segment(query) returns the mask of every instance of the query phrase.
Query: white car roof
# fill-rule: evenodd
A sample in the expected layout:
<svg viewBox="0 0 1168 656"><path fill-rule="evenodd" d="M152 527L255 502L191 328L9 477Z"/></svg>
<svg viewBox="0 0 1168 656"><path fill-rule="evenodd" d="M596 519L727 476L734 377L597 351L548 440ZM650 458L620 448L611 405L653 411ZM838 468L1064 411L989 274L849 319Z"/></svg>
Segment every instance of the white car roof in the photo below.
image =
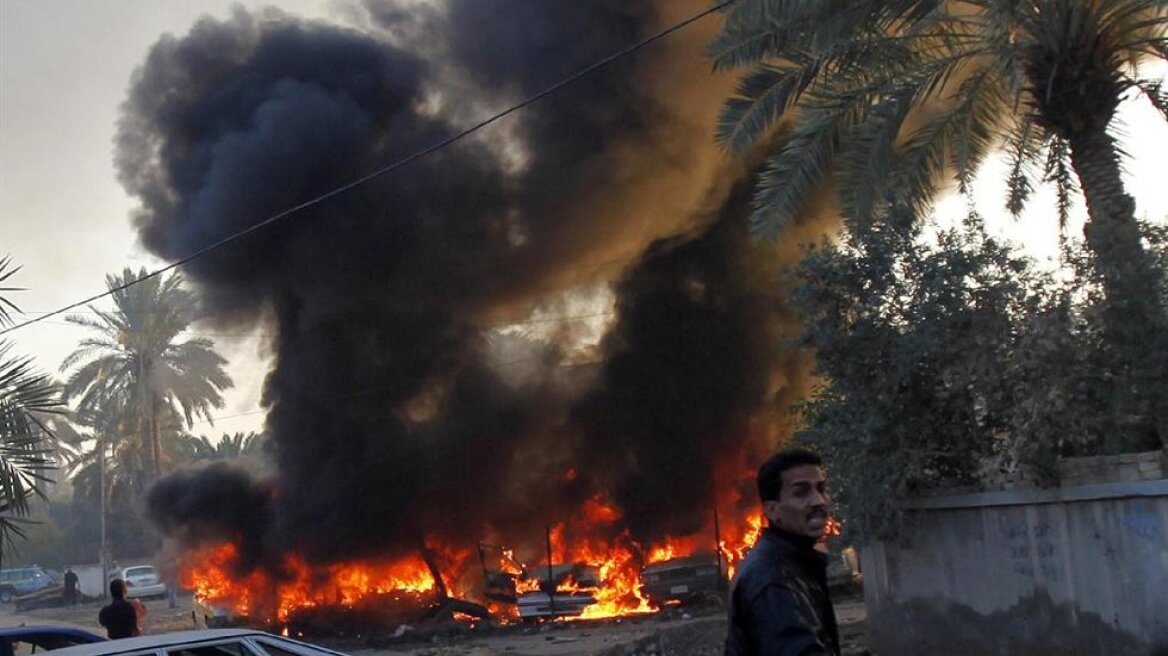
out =
<svg viewBox="0 0 1168 656"><path fill-rule="evenodd" d="M244 629L209 629L177 632L94 643L53 650L54 656L111 656L124 653L207 642L240 637L253 637L271 639L281 642L286 642L312 650L345 656L339 652L259 631Z"/></svg>

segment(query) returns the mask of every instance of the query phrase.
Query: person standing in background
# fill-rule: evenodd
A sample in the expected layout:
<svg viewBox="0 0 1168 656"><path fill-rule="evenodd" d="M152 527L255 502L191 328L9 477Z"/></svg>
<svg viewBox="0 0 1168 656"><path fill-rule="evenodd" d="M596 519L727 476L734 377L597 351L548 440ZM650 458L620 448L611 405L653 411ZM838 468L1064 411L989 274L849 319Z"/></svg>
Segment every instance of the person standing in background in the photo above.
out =
<svg viewBox="0 0 1168 656"><path fill-rule="evenodd" d="M66 604L70 606L76 606L78 601L79 591L79 579L76 573L72 570L71 566L67 566L63 579L64 589L64 599Z"/></svg>
<svg viewBox="0 0 1168 656"><path fill-rule="evenodd" d="M138 616L135 606L125 599L126 587L124 582L120 579L113 579L109 585L109 591L113 600L99 612L98 620L100 625L106 628L108 638L112 640L133 637L139 635Z"/></svg>

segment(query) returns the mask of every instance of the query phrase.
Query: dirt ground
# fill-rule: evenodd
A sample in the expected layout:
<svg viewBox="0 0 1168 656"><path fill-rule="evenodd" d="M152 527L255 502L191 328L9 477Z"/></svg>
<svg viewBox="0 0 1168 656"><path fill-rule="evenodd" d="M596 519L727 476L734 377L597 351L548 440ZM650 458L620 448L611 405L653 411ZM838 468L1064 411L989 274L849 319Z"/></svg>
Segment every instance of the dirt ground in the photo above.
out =
<svg viewBox="0 0 1168 656"><path fill-rule="evenodd" d="M358 656L721 656L725 634L725 619L720 612L713 611L701 616L680 613L589 623L561 623L530 626L490 627L475 630L407 631L398 638L384 636L376 639L339 641L319 640L321 644ZM101 604L96 602L71 608L40 609L15 615L8 606L0 610L0 625L41 624L68 625L104 635L96 620ZM858 597L839 600L836 606L845 656L870 655L866 647L866 622L863 603ZM169 609L165 600L145 601L148 611L144 631L151 634L185 630L193 628L190 597L185 597L176 609Z"/></svg>
<svg viewBox="0 0 1168 656"><path fill-rule="evenodd" d="M97 621L97 616L103 602L80 603L75 607L52 608L40 609L15 613L10 605L0 606L0 626L37 625L64 625L82 629L104 636L104 631ZM147 615L144 622L144 632L152 634L193 629L193 619L191 613L191 600L189 595L178 600L178 609L169 609L166 600L148 600L143 603L147 608Z"/></svg>

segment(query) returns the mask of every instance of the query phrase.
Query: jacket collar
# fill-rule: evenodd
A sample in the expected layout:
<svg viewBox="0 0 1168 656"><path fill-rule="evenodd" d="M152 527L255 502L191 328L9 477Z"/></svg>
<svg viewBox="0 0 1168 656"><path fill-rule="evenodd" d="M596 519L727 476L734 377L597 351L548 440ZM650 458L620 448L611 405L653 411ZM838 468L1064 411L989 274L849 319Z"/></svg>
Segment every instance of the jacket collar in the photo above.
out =
<svg viewBox="0 0 1168 656"><path fill-rule="evenodd" d="M825 576L828 559L827 555L815 548L817 540L809 537L788 532L773 526L769 526L763 530L763 538L772 543L784 557L794 562L811 573L821 576Z"/></svg>

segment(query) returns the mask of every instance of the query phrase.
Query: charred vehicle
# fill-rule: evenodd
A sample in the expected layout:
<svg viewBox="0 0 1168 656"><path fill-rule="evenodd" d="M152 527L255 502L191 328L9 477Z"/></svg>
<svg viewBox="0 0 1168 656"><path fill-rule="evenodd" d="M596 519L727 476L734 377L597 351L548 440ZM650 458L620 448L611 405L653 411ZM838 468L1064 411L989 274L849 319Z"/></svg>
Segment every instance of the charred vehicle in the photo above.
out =
<svg viewBox="0 0 1168 656"><path fill-rule="evenodd" d="M486 585L485 596L491 600L516 606L520 618L525 620L542 618L573 617L581 615L585 609L596 602L594 592L600 583L598 567L580 563L546 565L529 568L513 559L509 550L480 543L479 554L482 563Z"/></svg>
<svg viewBox="0 0 1168 656"><path fill-rule="evenodd" d="M717 556L711 553L674 559L652 564L642 569L641 576L644 592L655 605L660 606L686 604L701 600L719 599L726 592L727 584L722 566Z"/></svg>

